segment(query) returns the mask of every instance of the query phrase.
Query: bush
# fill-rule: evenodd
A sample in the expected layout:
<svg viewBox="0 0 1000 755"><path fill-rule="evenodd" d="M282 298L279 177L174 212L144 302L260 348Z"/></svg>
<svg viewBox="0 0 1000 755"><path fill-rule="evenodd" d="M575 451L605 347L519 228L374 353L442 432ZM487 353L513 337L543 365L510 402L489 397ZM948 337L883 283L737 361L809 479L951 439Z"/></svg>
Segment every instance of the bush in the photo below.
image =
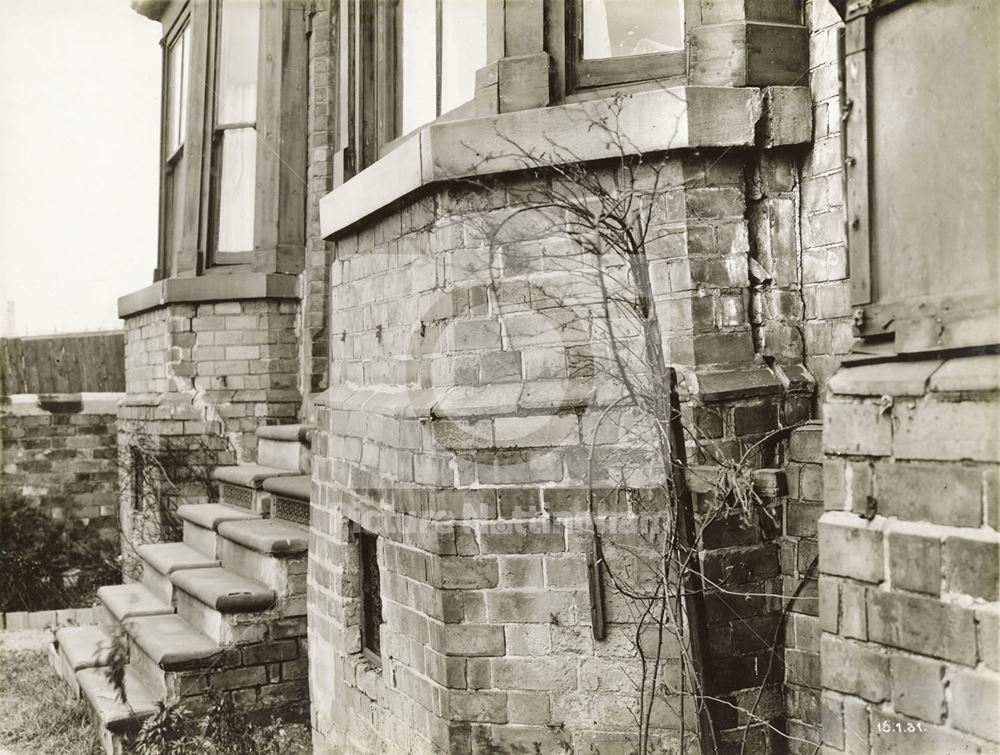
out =
<svg viewBox="0 0 1000 755"><path fill-rule="evenodd" d="M118 543L115 538L109 538L97 528L84 526L80 523L54 519L45 511L19 498L0 500L0 612L48 610L86 606L92 602L98 586L120 582Z"/></svg>
<svg viewBox="0 0 1000 755"><path fill-rule="evenodd" d="M246 712L238 710L229 696L221 696L215 700L211 708L200 716L193 715L183 704L165 705L161 703L159 711L145 721L142 728L131 743L128 751L140 755L297 755L311 752L307 728L301 725L287 725L280 720L265 726L257 725Z"/></svg>

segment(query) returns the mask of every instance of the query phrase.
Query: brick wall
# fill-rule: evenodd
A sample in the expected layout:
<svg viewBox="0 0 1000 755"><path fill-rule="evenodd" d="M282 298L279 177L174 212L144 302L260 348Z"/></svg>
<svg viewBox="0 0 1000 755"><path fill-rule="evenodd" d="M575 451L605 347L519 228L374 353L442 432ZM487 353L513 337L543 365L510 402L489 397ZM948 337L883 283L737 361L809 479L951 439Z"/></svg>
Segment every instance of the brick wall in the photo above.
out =
<svg viewBox="0 0 1000 755"><path fill-rule="evenodd" d="M819 574L818 556L817 523L823 511L823 456L821 422L811 421L792 432L786 467L788 497L785 504L784 535L781 546L781 565L787 594L796 595L795 599L788 602L784 630L786 670L785 681L785 697L788 733L790 737L787 750L792 753L812 753L821 740L819 613L817 582Z"/></svg>
<svg viewBox="0 0 1000 755"><path fill-rule="evenodd" d="M827 0L806 0L805 9L810 28L810 69L809 80L814 106L814 143L801 164L801 201L800 216L802 243L801 268L804 307L803 338L805 354L804 363L819 385L824 385L854 341L851 327L845 222L841 128L840 75L837 38L842 25L838 15ZM815 409L822 412L820 401Z"/></svg>
<svg viewBox="0 0 1000 755"><path fill-rule="evenodd" d="M830 751L859 752L993 752L1000 742L1000 673L998 623L1000 612L1000 501L998 497L1000 434L1000 360L993 355L918 362L877 364L842 369L832 381L824 425L826 512L820 521L820 602L824 741Z"/></svg>
<svg viewBox="0 0 1000 755"><path fill-rule="evenodd" d="M305 267L300 277L302 297L300 313L300 359L302 375L300 382L304 397L324 390L328 386L330 294L329 273L333 247L320 234L319 200L332 189L332 158L337 146L334 141L336 126L335 52L338 48L329 0L320 0L312 4L309 33L308 145Z"/></svg>
<svg viewBox="0 0 1000 755"><path fill-rule="evenodd" d="M851 328L844 205L838 36L842 23L828 0L807 0L803 7L810 30L809 83L813 101L813 141L807 154L795 162L794 171L797 181L794 194L798 221L799 252L792 261L801 309L798 322L793 323L800 338L801 361L816 386L812 410L803 410L798 419L821 415L826 384L854 340ZM781 566L787 602L784 635L786 649L785 700L789 752L812 753L821 740L819 609L817 596L818 558L817 523L823 509L822 461L822 425L811 421L792 432L785 466L788 486L781 551Z"/></svg>
<svg viewBox="0 0 1000 755"><path fill-rule="evenodd" d="M276 300L249 300L245 301L169 305L127 317L125 327L125 360L126 394L119 413L118 436L122 520L125 536L139 542L158 539L163 522L160 508L172 509L181 503L212 499L211 471L216 465L253 461L256 457L255 429L260 425L293 422L300 411L297 302ZM139 497L160 503L149 509L136 501L136 492L145 485L136 482L134 445L170 462L176 471L163 475L153 467L152 488Z"/></svg>
<svg viewBox="0 0 1000 755"><path fill-rule="evenodd" d="M566 219L526 211L505 222L502 247L484 242L530 184L512 180L480 192L446 189L367 222L338 238L331 273L330 389L323 396L316 446L309 593L313 716L317 751L505 752L533 746L603 752L635 737L635 605L613 590L607 595L608 639L592 636L586 565L592 542L586 488L608 489L625 468L640 500L662 482L635 432L641 418L634 411L610 406L622 393L599 367L609 348L599 313L603 299L565 233ZM786 427L808 416L812 382L796 359L797 236L784 227L795 187L790 156L774 155L750 200L745 189L758 166L740 153L671 160L656 244L650 246L652 291L662 325L663 348L679 367L686 416L700 427L687 449L712 482L726 463L775 468L785 458ZM798 585L780 577L780 489L775 482L766 494L770 519L754 512L749 523L734 515L705 531L703 563L713 586L707 602L712 652L710 672L724 741L738 747L749 715L781 725L784 661L780 628L783 601ZM379 534L383 606L383 667L378 671L360 651L358 558L353 523ZM611 571L634 574L648 556L649 538L636 531L634 502L622 495L598 507ZM677 708L658 703L653 720L659 747L677 740ZM780 746L769 727L757 722L747 733L748 747L763 753ZM678 652L667 630L660 678L677 685ZM766 280L756 273L758 304L749 304L751 260L779 272ZM697 501L704 515L712 504L711 483ZM752 313L766 312L758 339ZM748 222L748 203L767 220ZM663 499L646 498L646 505L663 513Z"/></svg>
<svg viewBox="0 0 1000 755"><path fill-rule="evenodd" d="M62 394L6 396L0 400L0 500L21 498L50 512L54 518L78 520L105 529L114 529L117 493L116 450L116 414L121 394Z"/></svg>

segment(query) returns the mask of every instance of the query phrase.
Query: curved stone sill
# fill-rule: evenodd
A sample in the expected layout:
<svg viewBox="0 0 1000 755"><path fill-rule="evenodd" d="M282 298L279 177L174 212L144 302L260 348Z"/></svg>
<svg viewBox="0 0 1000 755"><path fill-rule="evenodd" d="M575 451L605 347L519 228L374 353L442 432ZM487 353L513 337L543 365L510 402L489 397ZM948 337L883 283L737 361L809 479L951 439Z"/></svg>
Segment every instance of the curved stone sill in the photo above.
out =
<svg viewBox="0 0 1000 755"><path fill-rule="evenodd" d="M321 234L326 239L418 190L432 184L551 165L599 160L630 154L697 148L748 147L760 139L768 146L804 143L811 139L811 107L808 87L733 88L729 87L680 86L635 93L620 99L600 99L468 119L431 123L411 135L381 159L320 199Z"/></svg>
<svg viewBox="0 0 1000 755"><path fill-rule="evenodd" d="M268 298L285 299L299 299L297 276L271 273L241 273L235 274L166 279L118 298L118 314L120 318L127 318L142 312L174 303L221 301L233 301Z"/></svg>

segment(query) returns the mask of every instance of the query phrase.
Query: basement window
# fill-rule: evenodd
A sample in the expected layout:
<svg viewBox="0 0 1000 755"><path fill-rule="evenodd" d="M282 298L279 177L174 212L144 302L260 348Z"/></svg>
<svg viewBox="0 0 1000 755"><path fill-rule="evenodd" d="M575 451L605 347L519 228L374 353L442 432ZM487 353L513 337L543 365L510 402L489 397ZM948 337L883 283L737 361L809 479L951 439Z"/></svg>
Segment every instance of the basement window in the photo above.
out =
<svg viewBox="0 0 1000 755"><path fill-rule="evenodd" d="M378 559L378 536L366 530L359 528L356 534L361 576L361 638L362 652L368 660L381 667L380 636L380 628L383 622L382 613L380 574Z"/></svg>

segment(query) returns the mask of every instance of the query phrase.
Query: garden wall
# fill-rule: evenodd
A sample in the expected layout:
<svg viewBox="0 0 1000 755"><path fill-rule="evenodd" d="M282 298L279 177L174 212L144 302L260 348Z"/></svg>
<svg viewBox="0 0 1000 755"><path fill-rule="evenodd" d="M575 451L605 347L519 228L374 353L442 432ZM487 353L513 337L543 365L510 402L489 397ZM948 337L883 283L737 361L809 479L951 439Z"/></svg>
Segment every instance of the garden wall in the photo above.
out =
<svg viewBox="0 0 1000 755"><path fill-rule="evenodd" d="M22 394L0 398L0 456L3 460L0 478L0 500L6 503L20 498L48 510L54 518L72 519L106 528L114 527L116 492L116 462L117 406L122 393L80 393L74 394Z"/></svg>

